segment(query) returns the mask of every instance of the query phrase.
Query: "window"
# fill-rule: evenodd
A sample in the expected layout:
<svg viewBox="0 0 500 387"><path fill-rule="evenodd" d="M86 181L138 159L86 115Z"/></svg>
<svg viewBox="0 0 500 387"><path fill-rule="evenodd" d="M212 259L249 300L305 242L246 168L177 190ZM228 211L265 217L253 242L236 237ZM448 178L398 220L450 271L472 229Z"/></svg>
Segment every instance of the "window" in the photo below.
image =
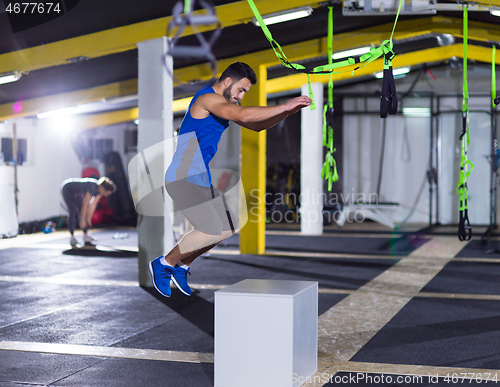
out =
<svg viewBox="0 0 500 387"><path fill-rule="evenodd" d="M13 138L1 138L1 154L3 157L0 156L0 162L2 161L7 164L13 164ZM17 139L17 151L16 160L18 165L21 165L27 161L27 139Z"/></svg>

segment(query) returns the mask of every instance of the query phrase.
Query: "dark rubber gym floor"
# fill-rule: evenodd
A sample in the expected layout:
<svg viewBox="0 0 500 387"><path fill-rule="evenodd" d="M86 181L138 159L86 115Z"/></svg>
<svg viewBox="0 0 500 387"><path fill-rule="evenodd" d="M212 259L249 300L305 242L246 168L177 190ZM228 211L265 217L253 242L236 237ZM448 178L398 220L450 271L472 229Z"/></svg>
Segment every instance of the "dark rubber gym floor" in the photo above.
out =
<svg viewBox="0 0 500 387"><path fill-rule="evenodd" d="M115 386L119 387L156 386L214 386L214 292L223 287L248 278L317 281L319 286L318 304L319 334L318 373L305 382L307 386L357 385L362 386L452 386L451 374L463 372L471 374L464 380L468 384L485 384L487 370L492 384L500 366L500 260L491 254L487 260L463 250L464 246L453 237L442 236L408 237L394 236L326 234L320 237L304 237L289 231L272 232L267 235L266 254L261 256L239 254L235 249L236 237L193 263L189 282L193 284L194 294L188 298L174 288L170 298L164 298L153 289L138 287L137 232L133 229L107 229L92 234L103 248L98 250L70 250L66 233L34 234L0 241L0 387L41 386Z"/></svg>

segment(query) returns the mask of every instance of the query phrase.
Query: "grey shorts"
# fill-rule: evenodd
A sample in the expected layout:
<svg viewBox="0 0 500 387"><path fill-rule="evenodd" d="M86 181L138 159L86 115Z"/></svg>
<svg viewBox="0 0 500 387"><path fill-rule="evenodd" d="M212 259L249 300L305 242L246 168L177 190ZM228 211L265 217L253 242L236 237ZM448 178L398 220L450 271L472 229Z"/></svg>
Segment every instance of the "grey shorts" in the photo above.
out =
<svg viewBox="0 0 500 387"><path fill-rule="evenodd" d="M180 179L179 181L165 182L165 187L167 192L172 199L177 208L193 226L197 230L206 234L213 235L220 235L224 231L234 231L237 223L237 219L228 206L223 194L213 187L203 187Z"/></svg>

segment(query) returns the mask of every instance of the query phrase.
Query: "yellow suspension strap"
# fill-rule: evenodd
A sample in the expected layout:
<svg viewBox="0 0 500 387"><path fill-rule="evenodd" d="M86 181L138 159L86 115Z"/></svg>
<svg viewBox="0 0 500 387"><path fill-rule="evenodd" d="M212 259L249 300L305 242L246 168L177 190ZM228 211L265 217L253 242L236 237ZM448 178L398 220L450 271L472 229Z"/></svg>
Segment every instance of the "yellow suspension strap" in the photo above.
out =
<svg viewBox="0 0 500 387"><path fill-rule="evenodd" d="M323 115L323 146L327 146L327 152L321 173L321 177L328 182L328 191L332 191L333 182L338 181L338 176L336 162L333 155L336 150L334 146L334 139L333 116L334 112L333 103L333 84L332 75L330 72L330 77L328 85L328 103L324 104ZM331 65L333 60L333 7L329 7L328 32L328 53L329 65Z"/></svg>
<svg viewBox="0 0 500 387"><path fill-rule="evenodd" d="M459 219L458 236L460 241L467 241L471 239L472 235L472 231L469 220L468 213L468 194L467 181L471 172L474 167L473 163L468 160L467 153L467 149L470 144L469 121L469 111L468 100L469 96L467 78L467 57L468 23L468 7L464 4L463 13L463 44L464 48L463 61L463 93L462 116L462 132L460 136L461 144L461 153L460 176L456 189L459 196Z"/></svg>
<svg viewBox="0 0 500 387"><path fill-rule="evenodd" d="M357 64L362 64L353 70L353 72L380 57L392 53L389 57L394 58L392 50L392 34L391 39L383 42L379 48L371 48L370 52L360 57L351 58L338 62L332 63L329 59L329 64L312 68L308 68L300 64L290 62L283 51L280 45L273 38L257 8L253 0L247 0L248 3L252 11L264 34L270 43L277 57L283 65L298 72L305 73L308 75L309 97L312 99L311 110L315 110L314 98L310 81L310 74L331 74L335 73L333 70L340 68ZM398 17L404 0L400 0L399 7L392 32L394 32Z"/></svg>

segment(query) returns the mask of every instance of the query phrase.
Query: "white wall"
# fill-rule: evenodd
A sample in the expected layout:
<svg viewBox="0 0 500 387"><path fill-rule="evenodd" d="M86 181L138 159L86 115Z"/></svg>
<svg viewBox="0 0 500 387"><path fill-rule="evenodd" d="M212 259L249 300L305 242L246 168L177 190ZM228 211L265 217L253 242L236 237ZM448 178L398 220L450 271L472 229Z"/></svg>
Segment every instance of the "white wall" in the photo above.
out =
<svg viewBox="0 0 500 387"><path fill-rule="evenodd" d="M382 142L383 120L377 115L344 115L343 147L344 163L343 173L344 183L343 192L344 198L351 203L360 201L375 203L392 202L400 204L393 210L384 210L394 221L401 222L408 216L416 201L420 188L424 185L423 190L414 213L408 222L428 222L428 184L426 178L429 157L430 123L429 118L395 116L391 116L386 119L385 155L384 155L380 195L377 200L377 188ZM351 99L345 99L344 110L352 110L355 102Z"/></svg>
<svg viewBox="0 0 500 387"><path fill-rule="evenodd" d="M390 115L387 120L387 141L380 201L394 201L400 203L401 209L390 214L395 221L401 221L408 212L422 184L429 162L429 118L404 118L400 115L396 117ZM344 116L344 165L343 176L345 180L344 195L351 193L368 193L376 191L381 141L381 127L382 121L378 115ZM472 224L489 224L490 184L490 167L486 156L490 154L491 127L489 114L483 113L471 113L470 118L471 145L468 150L468 157L475 165L468 182L469 202L469 216ZM439 215L441 224L456 224L458 220L458 195L456 191L459 175L461 149L459 138L462 128L461 113L444 113L439 118L440 135L439 202ZM432 92L436 95L459 95L441 99L440 110L462 110L462 72L451 69L448 65L430 69L437 79L433 80L424 72L413 87L412 92ZM491 66L477 64L468 68L468 83L470 95L469 108L489 111L491 101L487 98L474 96L474 94L489 94L491 87ZM376 80L344 87L336 85L336 92L367 94L374 95L381 90L381 80ZM415 212L408 222L428 222L429 203L428 182L425 187ZM398 93L404 93L410 89L418 73L414 72L404 78L395 80ZM403 99L406 106L430 106L428 98L413 98L411 94ZM364 100L358 98L357 102L353 99L345 102L344 110L365 110ZM367 109L376 112L379 108L379 98L369 98ZM405 123L409 136L411 159L407 160L408 149L405 145L404 134ZM402 108L400 99L399 113Z"/></svg>

